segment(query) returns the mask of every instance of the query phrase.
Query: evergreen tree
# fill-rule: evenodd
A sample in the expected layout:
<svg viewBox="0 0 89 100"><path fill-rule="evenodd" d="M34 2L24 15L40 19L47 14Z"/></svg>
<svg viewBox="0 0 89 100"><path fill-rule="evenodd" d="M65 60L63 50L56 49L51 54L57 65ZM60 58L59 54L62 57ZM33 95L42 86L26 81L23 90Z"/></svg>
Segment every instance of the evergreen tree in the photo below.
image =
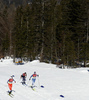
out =
<svg viewBox="0 0 89 100"><path fill-rule="evenodd" d="M33 15L31 6L27 5L25 8L24 15L23 13L24 17L24 24L25 30L26 38L25 42L26 40L26 52L25 52L27 57L31 57L29 58L34 59L34 51L33 53L35 46L34 48L35 35L34 31L34 27L33 24L34 26L33 21Z"/></svg>
<svg viewBox="0 0 89 100"><path fill-rule="evenodd" d="M18 7L16 13L15 22L14 33L15 43L14 48L15 52L14 52L16 57L22 57L25 51L24 47L25 49L25 45L24 36L25 38L24 31L23 18L23 8L22 7Z"/></svg>
<svg viewBox="0 0 89 100"><path fill-rule="evenodd" d="M7 56L9 53L9 47L10 43L9 36L9 28L8 23L9 25L8 20L8 11L7 6L4 6L3 10L1 11L0 20L0 35L1 39L0 37L1 44L0 42L1 48L0 53L2 54L0 55Z"/></svg>
<svg viewBox="0 0 89 100"><path fill-rule="evenodd" d="M43 52L44 56L44 60L49 60L53 61L51 60L55 61L53 60L56 59L56 34L55 36L56 24L55 12L56 8L55 10L56 6L56 1L54 0L48 0L50 1L45 1L44 4L44 12L43 10L44 14L43 12L44 24L44 35L43 33L44 37L44 54Z"/></svg>
<svg viewBox="0 0 89 100"><path fill-rule="evenodd" d="M43 44L44 40L43 37L44 39L44 34L43 29L44 25L42 24L44 24L43 15L43 4L42 0L35 0L32 2L32 6L33 18L34 22L33 20L33 26L35 37L34 44L35 42L34 47L35 45L34 50L34 52L36 56L40 55L40 58L42 61L43 57L43 48L44 42Z"/></svg>
<svg viewBox="0 0 89 100"><path fill-rule="evenodd" d="M86 29L84 24L86 20L86 12L84 6L85 8L84 3L85 2L81 2L81 0L78 1L74 0L70 0L66 1L62 0L61 3L62 17L61 24L59 24L59 26L61 30L62 31L58 31L62 33L60 33L60 39L62 39L63 43L62 41L63 45L62 46L63 50L62 48L62 53L64 61L65 63L66 61L66 53L67 55L69 51L70 53L70 50L66 50L71 46L67 43L68 40L71 44L71 42L75 45L72 45L74 49L71 49L71 53L72 52L76 51L76 53L74 53L74 57L76 57L76 59L80 59L81 58L80 55L80 51L82 47L82 44L85 40L86 34L85 36L86 32ZM63 35L61 34L65 34L63 36L65 37L61 37ZM70 59L73 59L73 56L71 56L72 58Z"/></svg>

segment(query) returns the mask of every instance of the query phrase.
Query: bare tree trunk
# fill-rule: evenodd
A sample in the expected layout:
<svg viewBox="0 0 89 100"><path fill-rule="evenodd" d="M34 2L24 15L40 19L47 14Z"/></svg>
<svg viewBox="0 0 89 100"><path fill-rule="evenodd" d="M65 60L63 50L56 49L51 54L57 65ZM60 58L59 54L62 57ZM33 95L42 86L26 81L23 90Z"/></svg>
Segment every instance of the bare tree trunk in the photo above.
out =
<svg viewBox="0 0 89 100"><path fill-rule="evenodd" d="M43 19L44 15L44 0L42 2L42 46L40 56L40 61L44 60L43 59L43 55L44 47L43 41L44 43L44 30L43 32L44 24L44 17Z"/></svg>

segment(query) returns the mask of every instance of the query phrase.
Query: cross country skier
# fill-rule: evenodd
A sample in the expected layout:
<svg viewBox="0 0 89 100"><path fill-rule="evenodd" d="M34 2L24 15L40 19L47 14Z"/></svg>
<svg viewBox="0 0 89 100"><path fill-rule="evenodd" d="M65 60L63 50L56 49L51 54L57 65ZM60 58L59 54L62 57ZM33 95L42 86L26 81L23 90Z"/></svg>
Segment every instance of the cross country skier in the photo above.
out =
<svg viewBox="0 0 89 100"><path fill-rule="evenodd" d="M21 76L20 78L22 78L22 84L25 85L27 83L25 83L27 75L27 73L25 71Z"/></svg>
<svg viewBox="0 0 89 100"><path fill-rule="evenodd" d="M10 79L7 81L9 89L10 89L9 94L13 93L12 92L12 88L13 82L15 83L17 82L13 79L14 75L12 75Z"/></svg>
<svg viewBox="0 0 89 100"><path fill-rule="evenodd" d="M34 84L36 80L36 76L40 77L38 76L40 75L36 74L36 72L33 72L35 73L31 75L29 79L30 81L32 77L32 87L34 87Z"/></svg>

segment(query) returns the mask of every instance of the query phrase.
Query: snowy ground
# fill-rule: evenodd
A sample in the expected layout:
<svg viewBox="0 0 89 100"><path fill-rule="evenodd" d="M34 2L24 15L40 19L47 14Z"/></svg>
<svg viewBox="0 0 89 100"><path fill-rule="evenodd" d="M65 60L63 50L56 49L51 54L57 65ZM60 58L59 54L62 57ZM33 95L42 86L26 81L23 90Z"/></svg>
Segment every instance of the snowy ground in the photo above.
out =
<svg viewBox="0 0 89 100"><path fill-rule="evenodd" d="M36 60L25 64L23 65L15 65L12 60L13 59L5 59L7 60L3 60L3 62L0 62L0 100L89 100L89 72L86 70L89 70L89 68L85 68L71 69L62 69L56 68L56 65L43 63L38 63L40 62ZM11 75L15 75L14 79L16 80L16 83L13 84L13 90L14 97L12 98L8 95L7 94L8 88L7 81L10 77ZM34 92L31 88L27 87L31 85L31 81L29 81L29 77L33 74L34 71L36 71L38 75L39 73L39 78L37 78L35 85L37 86ZM28 86L24 86L20 83L21 81L20 76L23 72L27 72L27 82ZM42 85L45 87L43 88L39 87ZM63 94L64 98L60 97L61 94L62 96Z"/></svg>

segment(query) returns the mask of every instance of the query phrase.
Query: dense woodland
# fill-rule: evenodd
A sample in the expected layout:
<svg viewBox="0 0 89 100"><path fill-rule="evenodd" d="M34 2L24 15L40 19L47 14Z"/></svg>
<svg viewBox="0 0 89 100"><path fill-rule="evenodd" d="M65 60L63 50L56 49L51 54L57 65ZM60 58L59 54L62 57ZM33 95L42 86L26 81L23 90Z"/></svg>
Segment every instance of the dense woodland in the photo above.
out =
<svg viewBox="0 0 89 100"><path fill-rule="evenodd" d="M60 58L63 64L71 66L76 66L76 63L82 61L84 62L84 66L86 66L86 63L89 59L89 0L40 0L0 0L0 57L9 56L18 57L22 58L25 57L29 60L40 59L40 61L56 63Z"/></svg>

